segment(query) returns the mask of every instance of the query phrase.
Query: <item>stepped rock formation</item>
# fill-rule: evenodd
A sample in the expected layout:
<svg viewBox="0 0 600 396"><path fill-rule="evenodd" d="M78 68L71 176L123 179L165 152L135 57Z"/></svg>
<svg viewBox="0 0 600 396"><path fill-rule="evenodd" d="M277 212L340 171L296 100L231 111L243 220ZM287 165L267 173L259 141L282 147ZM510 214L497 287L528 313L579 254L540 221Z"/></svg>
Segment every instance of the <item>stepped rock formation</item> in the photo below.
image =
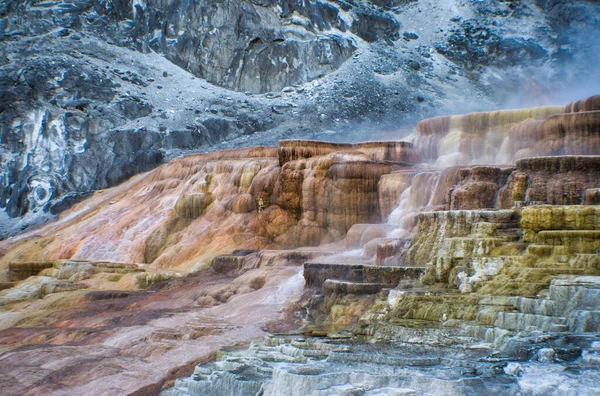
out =
<svg viewBox="0 0 600 396"><path fill-rule="evenodd" d="M411 143L352 145L336 146L324 142L297 142L296 149L305 152L312 148L329 154L289 161L285 145L278 149L269 147L223 151L211 154L198 154L175 160L166 165L106 192L97 193L92 199L93 207L87 202L78 205L60 221L50 227L55 234L36 239L17 237L18 242L2 260L6 269L6 262L16 260L39 260L68 258L146 263L162 268L198 269L204 267L207 259L236 248L257 249L280 246L289 247L313 245L342 239L353 223L381 222L377 185L382 175L411 164L395 160L416 161ZM75 216L85 216L89 219L83 226Z"/></svg>
<svg viewBox="0 0 600 396"><path fill-rule="evenodd" d="M100 191L42 227L0 242L0 371L3 394L75 393L157 393L164 387L164 394L341 394L361 389L368 394L415 394L434 387L442 394L499 390L510 394L527 393L538 373L553 374L543 388L546 393L569 391L597 392L599 319L597 301L599 279L600 211L596 200L600 182L600 113L597 96L564 107L471 114L422 121L412 138L399 142L344 144L302 140L283 140L278 147L255 147L184 156L112 188ZM221 353L213 364L194 366L214 359L216 350L264 338L267 332L281 333L245 351ZM499 139L510 141L501 147L518 150L501 159L489 155ZM554 123L578 115L586 117L582 123ZM543 156L520 158L523 146ZM577 374L562 372L566 365L579 367ZM360 375L352 374L352 361L360 367Z"/></svg>
<svg viewBox="0 0 600 396"><path fill-rule="evenodd" d="M417 127L415 145L423 153L424 159L441 161L445 165L449 163L458 165L481 162L488 164L499 163L508 163L523 157L569 155L577 154L581 155L594 154L598 152L596 112L600 110L597 96L567 105L566 108L554 107L544 107L527 110L478 113L456 116L440 117L422 121Z"/></svg>
<svg viewBox="0 0 600 396"><path fill-rule="evenodd" d="M520 124L524 121L540 119L544 120L551 115L563 113L565 109L558 107L544 107L517 111L503 111L479 113L475 113L464 115L439 117L422 121L418 124L415 139L415 144L424 154L424 160L437 160L446 156L458 156L456 165L468 163L481 159L487 163L491 161L510 162L511 158L496 157L505 154L497 149L503 145L512 127L516 124ZM527 138L542 140L543 136L523 134ZM514 151L510 151L506 154L516 155Z"/></svg>

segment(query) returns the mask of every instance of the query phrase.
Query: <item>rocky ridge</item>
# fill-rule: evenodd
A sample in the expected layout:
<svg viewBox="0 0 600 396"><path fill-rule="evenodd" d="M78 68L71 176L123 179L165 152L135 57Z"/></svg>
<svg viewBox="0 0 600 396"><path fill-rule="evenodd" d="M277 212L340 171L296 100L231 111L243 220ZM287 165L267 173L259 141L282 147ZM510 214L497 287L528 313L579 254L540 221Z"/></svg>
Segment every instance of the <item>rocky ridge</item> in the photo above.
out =
<svg viewBox="0 0 600 396"><path fill-rule="evenodd" d="M184 153L271 143L283 138L315 138L320 140L355 141L375 136L385 139L402 124L409 130L415 121L432 115L492 108L518 90L527 101L543 103L564 92L589 89L596 63L595 38L599 9L593 1L570 4L553 1L487 3L483 2L347 1L132 1L68 0L60 2L12 1L0 6L0 193L0 239L50 219L97 190L112 186ZM357 131L350 136L344 132L351 128Z"/></svg>

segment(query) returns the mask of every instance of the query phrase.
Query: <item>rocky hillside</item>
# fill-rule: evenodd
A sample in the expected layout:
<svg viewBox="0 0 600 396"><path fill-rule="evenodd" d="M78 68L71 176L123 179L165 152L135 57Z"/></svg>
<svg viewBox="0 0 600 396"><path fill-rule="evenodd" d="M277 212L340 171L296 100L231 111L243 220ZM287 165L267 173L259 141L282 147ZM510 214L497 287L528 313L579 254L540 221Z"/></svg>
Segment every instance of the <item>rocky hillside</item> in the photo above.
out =
<svg viewBox="0 0 600 396"><path fill-rule="evenodd" d="M516 2L446 1L304 1L264 0L190 1L73 0L57 1L17 0L0 4L0 239L50 218L96 190L112 186L184 152L273 143L280 138L301 137L346 141L403 134L402 129L426 116L492 107L519 94L514 104L537 103L590 88L597 59L598 2L584 1L573 4L557 1Z"/></svg>

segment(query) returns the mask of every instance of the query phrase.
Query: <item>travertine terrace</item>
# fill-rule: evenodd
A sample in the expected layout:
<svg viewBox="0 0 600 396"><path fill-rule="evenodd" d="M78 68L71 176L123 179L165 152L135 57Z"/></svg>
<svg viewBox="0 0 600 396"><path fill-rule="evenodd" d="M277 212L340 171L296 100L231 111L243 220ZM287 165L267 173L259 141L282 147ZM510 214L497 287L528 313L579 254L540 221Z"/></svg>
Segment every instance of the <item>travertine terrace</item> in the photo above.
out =
<svg viewBox="0 0 600 396"><path fill-rule="evenodd" d="M565 390L598 391L600 384L586 379L598 373L600 261L600 96L565 106L442 117L421 121L412 137L403 141L340 144L295 140L282 141L278 147L259 147L185 156L95 195L64 213L58 221L0 243L1 288L0 375L8 394L70 393L95 394L155 393L166 386L165 394L289 394L335 394L359 388L381 394L426 393L426 385L399 379L384 361L377 382L367 368L363 377L345 376L344 361L325 370L303 371L282 363L316 364L329 355L328 365L340 351L327 342L338 338L384 343L407 343L408 352L427 342L461 347L480 345L485 352L455 358L461 363L503 352L506 365L495 369L490 361L463 377L485 379L474 390L503 388L507 393L528 392L524 380L531 372L531 361L578 365L582 381L569 377ZM217 350L262 339L270 331L305 337L301 342L271 338L240 357L256 376L252 381L239 377L240 368L225 355L212 366L198 366L193 377L168 382L191 374L196 363L212 360ZM455 383L434 370L426 377L443 393L465 392L467 382ZM360 344L353 359L367 365L368 344ZM505 368L520 363L521 376ZM415 366L405 362L406 370L422 374ZM259 360L274 370L256 369ZM445 364L434 351L436 368ZM545 333L544 342L530 338ZM561 346L547 342L561 339ZM326 376L329 369L340 375Z"/></svg>

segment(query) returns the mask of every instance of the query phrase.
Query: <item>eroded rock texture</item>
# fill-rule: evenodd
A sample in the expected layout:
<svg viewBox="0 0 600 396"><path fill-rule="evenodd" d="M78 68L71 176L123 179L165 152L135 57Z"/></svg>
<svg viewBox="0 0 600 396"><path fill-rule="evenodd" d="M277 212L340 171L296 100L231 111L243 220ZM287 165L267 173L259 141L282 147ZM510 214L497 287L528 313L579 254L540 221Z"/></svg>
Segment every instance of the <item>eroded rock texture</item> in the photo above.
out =
<svg viewBox="0 0 600 396"><path fill-rule="evenodd" d="M398 138L419 119L441 114L491 109L517 95L527 103L545 104L573 89L584 93L593 88L588 81L595 81L599 7L595 2L564 3L552 1L492 3L451 1L442 4L407 1L326 1L252 0L203 1L71 0L52 2L14 0L0 6L0 239L51 219L95 191L121 183L132 176L151 169L185 152L274 144L281 138L328 138L338 142Z"/></svg>
<svg viewBox="0 0 600 396"><path fill-rule="evenodd" d="M132 5L124 4L127 8L112 11L121 18L133 20L137 28L130 39L139 47L165 53L168 59L208 81L239 91L263 92L278 91L285 87L306 82L336 70L356 49L354 41L342 34L351 28L342 17L338 8L326 2L262 2L240 1L214 2L162 2L158 1ZM373 42L380 37L373 31ZM375 30L365 26L366 31Z"/></svg>
<svg viewBox="0 0 600 396"><path fill-rule="evenodd" d="M168 380L190 374L192 366L224 345L255 340L270 332L302 328L303 337L336 335L336 349L308 340L297 352L297 341L271 339L275 347L254 345L257 356L225 358L209 368L198 366L193 377L176 382L166 395L262 389L266 394L287 394L290 383L299 392L315 392L315 382L334 395L364 387L374 392L422 389L424 383L410 381L427 366L430 383L452 385L455 392L463 392L472 378L480 391L507 384L513 393L527 392L528 381L513 373L537 369L544 373L563 369L566 363L580 365L579 377L560 377L546 389L575 389L583 383L593 394L600 386L593 379L598 371L597 344L600 234L597 195L600 184L596 97L563 107L473 114L423 121L412 141L345 144L286 139L279 147L255 147L184 156L91 197L63 213L59 220L35 230L0 242L0 307L3 362L0 373L11 381L7 394L61 392L67 389L90 394L105 392L109 383L118 394L136 391L156 392ZM324 374L316 360L345 351L358 340L402 342L423 361L391 351L386 355L351 355L365 367L382 367L359 378L351 376L345 360L332 366L335 376ZM475 153L497 145L499 137L510 152L503 163ZM585 115L585 124L565 123L558 130L554 120ZM90 364L110 367L82 380L81 373ZM544 156L519 158L520 142ZM411 360L406 376L394 375L392 368ZM446 167L447 153L454 153L459 160ZM449 352L460 354L451 362L440 359ZM40 376L24 376L34 369ZM423 343L430 348L421 356ZM497 367L498 358L508 366ZM297 362L308 366L296 370Z"/></svg>
<svg viewBox="0 0 600 396"><path fill-rule="evenodd" d="M516 152L504 146L511 130L516 124L524 128L531 128L525 121L535 120L539 119L544 120L550 115L563 113L564 109L560 107L545 107L532 109L478 113L464 115L440 117L422 121L418 124L415 139L415 144L424 154L424 159L442 161L446 160L449 165L465 164L480 161L484 163L498 163L511 162ZM535 134L528 134L529 129L516 139L519 143L528 144L528 139L543 140L543 136Z"/></svg>
<svg viewBox="0 0 600 396"><path fill-rule="evenodd" d="M194 155L178 159L143 176L131 180L116 189L96 194L92 199L95 203L92 210L88 204L77 205L71 213L77 218L85 213L95 219L82 226L67 213L56 229L56 236L44 240L42 249L39 241L24 238L19 247L4 257L3 261L83 258L97 260L150 263L161 268L181 267L187 269L203 267L206 259L234 248L261 249L278 246L291 247L316 245L342 239L354 223L377 223L385 220L380 211L378 182L383 175L410 165L403 161L415 161L416 155L410 143L390 143L355 145L339 145L297 140L293 149L304 155L288 154L288 141L280 147L261 147Z"/></svg>
<svg viewBox="0 0 600 396"><path fill-rule="evenodd" d="M535 156L586 154L594 154L598 152L598 120L600 114L597 108L598 96L572 103L563 108L549 107L527 110L504 111L435 118L422 121L417 127L414 145L424 152L424 158L437 160L441 164L492 163L509 163L520 158Z"/></svg>
<svg viewBox="0 0 600 396"><path fill-rule="evenodd" d="M340 144L316 141L310 141L302 140L298 141L290 140L284 140L279 142L279 150L280 166L288 162L294 160L310 158L316 156L321 156L338 152L355 152L366 155L371 159L377 161L402 162L410 164L414 164L420 162L419 151L411 144L403 141L387 142L369 142L354 144Z"/></svg>

